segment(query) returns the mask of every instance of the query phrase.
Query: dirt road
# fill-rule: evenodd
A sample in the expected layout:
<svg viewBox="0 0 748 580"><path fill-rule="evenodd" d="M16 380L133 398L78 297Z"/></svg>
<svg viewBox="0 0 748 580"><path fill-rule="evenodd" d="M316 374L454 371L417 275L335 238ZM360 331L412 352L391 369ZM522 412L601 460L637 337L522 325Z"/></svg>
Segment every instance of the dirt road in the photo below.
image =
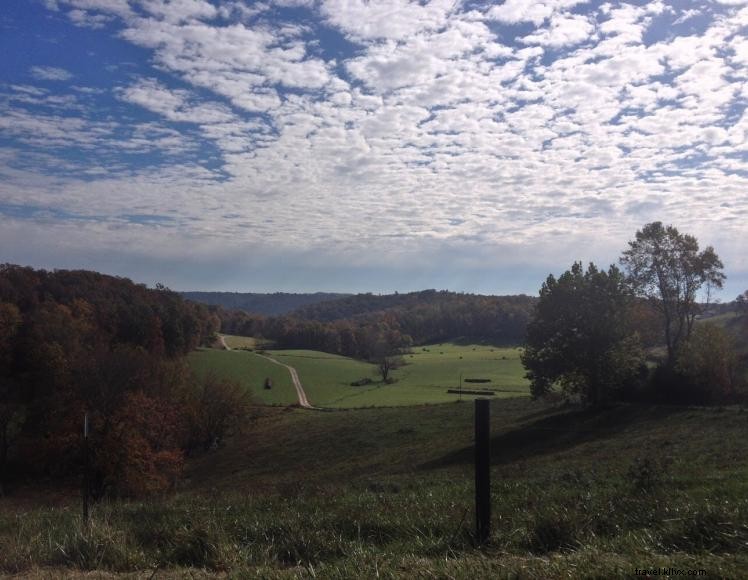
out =
<svg viewBox="0 0 748 580"><path fill-rule="evenodd" d="M266 355L258 355L278 365L285 367L289 372L298 396L299 404L302 407L310 409L314 407L309 403L295 367L288 365Z"/></svg>
<svg viewBox="0 0 748 580"><path fill-rule="evenodd" d="M314 408L309 402L297 373L296 369L289 365L282 363L275 359L268 356L257 353L254 353L278 365L285 367L289 372L296 391L300 406L304 408ZM223 335L219 335L219 340L223 348L228 351L233 350L227 344Z"/></svg>

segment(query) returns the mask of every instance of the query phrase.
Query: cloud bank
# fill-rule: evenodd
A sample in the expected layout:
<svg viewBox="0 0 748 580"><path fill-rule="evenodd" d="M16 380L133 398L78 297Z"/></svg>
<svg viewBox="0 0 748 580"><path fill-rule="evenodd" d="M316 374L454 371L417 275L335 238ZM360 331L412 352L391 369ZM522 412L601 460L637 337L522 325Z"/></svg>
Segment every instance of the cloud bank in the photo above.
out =
<svg viewBox="0 0 748 580"><path fill-rule="evenodd" d="M748 212L748 44L746 3L597 3L568 0L499 3L310 0L255 3L190 0L54 0L46 8L62 27L79 28L100 42L127 46L141 57L135 62L110 62L111 80L87 83L57 62L40 63L0 85L0 208L13 245L43 230L53 240L66 239L71 257L93 242L103 250L175 261L231 262L238 255L266 252L297 266L315 254L340 265L336 280L367 267L390 269L404 286L413 286L406 264L450 257L455 283L468 290L483 266L505 273L565 268L574 259L613 260L638 227L658 218L715 245L738 282L748 284L745 216ZM264 259L242 259L252 277L261 275ZM305 283L286 273L276 278L299 290ZM540 280L521 286L495 289L533 291Z"/></svg>

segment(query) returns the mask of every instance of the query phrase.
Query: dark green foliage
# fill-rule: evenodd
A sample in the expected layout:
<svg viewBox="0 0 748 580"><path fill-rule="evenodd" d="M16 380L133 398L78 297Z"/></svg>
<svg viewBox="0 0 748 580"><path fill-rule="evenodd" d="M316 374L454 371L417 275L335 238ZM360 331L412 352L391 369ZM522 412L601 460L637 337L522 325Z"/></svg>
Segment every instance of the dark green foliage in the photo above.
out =
<svg viewBox="0 0 748 580"><path fill-rule="evenodd" d="M599 270L591 263L585 272L578 261L558 279L551 275L542 286L533 318L528 326L526 347L521 359L527 371L527 378L531 380L531 391L534 397L544 396L558 384L566 394L578 394L588 403L599 404L615 395L635 381L642 371L643 357L637 338L629 327L627 313L630 302L622 274L614 265L607 272Z"/></svg>

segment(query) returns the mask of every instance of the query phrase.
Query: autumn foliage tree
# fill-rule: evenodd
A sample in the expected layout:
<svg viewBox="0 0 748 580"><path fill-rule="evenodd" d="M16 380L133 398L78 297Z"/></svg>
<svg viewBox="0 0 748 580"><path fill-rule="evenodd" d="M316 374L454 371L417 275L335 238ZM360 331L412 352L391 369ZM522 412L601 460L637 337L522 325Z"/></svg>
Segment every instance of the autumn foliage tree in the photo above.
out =
<svg viewBox="0 0 748 580"><path fill-rule="evenodd" d="M202 448L207 449L220 443L223 439L242 427L249 417L251 407L248 393L238 383L217 377L215 374L209 373L191 390L186 402L189 418L188 449Z"/></svg>
<svg viewBox="0 0 748 580"><path fill-rule="evenodd" d="M0 264L0 474L4 477L11 475L65 477L81 472L81 430L84 413L89 415L91 427L90 445L96 494L138 495L170 487L181 468L198 417L192 408L194 399L205 390L202 382L192 377L182 357L197 346L212 341L220 323L213 309L188 302L164 287L153 290L124 279L83 271L45 271ZM229 411L226 421L230 423L245 407L237 404Z"/></svg>

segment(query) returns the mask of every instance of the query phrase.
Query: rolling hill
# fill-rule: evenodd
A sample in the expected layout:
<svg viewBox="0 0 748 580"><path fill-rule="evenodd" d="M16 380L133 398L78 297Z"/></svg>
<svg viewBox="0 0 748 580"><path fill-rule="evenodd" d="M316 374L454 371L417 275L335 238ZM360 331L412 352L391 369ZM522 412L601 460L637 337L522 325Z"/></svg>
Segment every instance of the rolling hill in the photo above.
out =
<svg viewBox="0 0 748 580"><path fill-rule="evenodd" d="M236 309L251 313L272 316L283 315L305 306L342 298L348 296L347 294L331 293L254 293L186 291L179 293L185 298L194 302L221 307L227 309Z"/></svg>

